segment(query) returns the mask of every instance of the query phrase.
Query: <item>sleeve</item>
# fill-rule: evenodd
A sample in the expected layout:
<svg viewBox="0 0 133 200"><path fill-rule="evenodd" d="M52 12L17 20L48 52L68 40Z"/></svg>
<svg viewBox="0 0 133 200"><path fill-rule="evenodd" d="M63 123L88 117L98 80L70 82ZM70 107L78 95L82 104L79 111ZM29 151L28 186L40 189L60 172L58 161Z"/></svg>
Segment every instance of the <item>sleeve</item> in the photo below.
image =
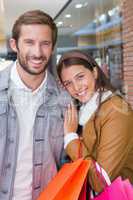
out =
<svg viewBox="0 0 133 200"><path fill-rule="evenodd" d="M96 155L95 159L98 164L106 171L111 180L112 180L117 177L120 173L125 163L130 150L132 145L133 145L132 135L133 123L133 112L125 112L125 113L117 109L112 109L109 113L108 112L102 121L100 125L100 127L99 142L96 148ZM87 145L87 141L85 145L84 139L82 140L81 141L81 145L77 144L77 141L69 143L66 150L69 155L73 160L78 158L78 152L79 152L78 148L81 148L82 154L84 158L92 160L91 165L91 166L89 170L88 175L89 182L92 188L97 192L101 192L102 190L105 186L101 181L99 178L96 168L94 160L92 156L92 152L89 152L89 148L87 148L88 144ZM89 134L89 130L85 130L88 131L88 135Z"/></svg>
<svg viewBox="0 0 133 200"><path fill-rule="evenodd" d="M73 132L70 133L64 136L64 150L67 146L72 140L79 139L79 137L77 133Z"/></svg>

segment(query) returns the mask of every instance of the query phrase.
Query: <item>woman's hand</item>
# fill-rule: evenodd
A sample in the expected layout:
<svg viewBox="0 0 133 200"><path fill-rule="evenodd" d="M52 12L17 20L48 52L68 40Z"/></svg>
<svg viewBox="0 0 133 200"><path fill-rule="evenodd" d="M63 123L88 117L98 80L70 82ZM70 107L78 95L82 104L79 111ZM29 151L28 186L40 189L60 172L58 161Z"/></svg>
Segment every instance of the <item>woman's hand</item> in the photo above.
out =
<svg viewBox="0 0 133 200"><path fill-rule="evenodd" d="M65 113L64 124L64 134L66 135L72 132L76 132L78 127L78 115L77 110L74 104L73 103L72 101L71 104L69 104L67 109Z"/></svg>

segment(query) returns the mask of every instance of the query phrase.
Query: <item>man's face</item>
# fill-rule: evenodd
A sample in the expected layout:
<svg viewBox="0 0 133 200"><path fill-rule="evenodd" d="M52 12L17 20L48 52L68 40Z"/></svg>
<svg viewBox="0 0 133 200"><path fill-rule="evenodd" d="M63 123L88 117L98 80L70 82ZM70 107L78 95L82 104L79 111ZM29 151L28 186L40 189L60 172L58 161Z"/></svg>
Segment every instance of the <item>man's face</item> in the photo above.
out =
<svg viewBox="0 0 133 200"><path fill-rule="evenodd" d="M47 25L41 25L35 24L37 25L22 25L20 34L17 45L16 42L14 39L12 39L14 43L13 49L17 54L18 64L29 74L34 75L38 75L44 72L47 67L47 64L51 56L53 48L52 39L52 32L49 26Z"/></svg>

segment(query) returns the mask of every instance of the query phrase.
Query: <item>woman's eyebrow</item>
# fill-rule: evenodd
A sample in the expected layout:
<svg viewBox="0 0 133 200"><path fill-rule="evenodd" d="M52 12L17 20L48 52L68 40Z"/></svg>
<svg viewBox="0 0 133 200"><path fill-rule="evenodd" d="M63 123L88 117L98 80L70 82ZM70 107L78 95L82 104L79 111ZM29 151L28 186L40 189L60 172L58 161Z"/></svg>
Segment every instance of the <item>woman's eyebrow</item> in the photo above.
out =
<svg viewBox="0 0 133 200"><path fill-rule="evenodd" d="M81 71L82 72L78 72L74 77L77 77L79 75L85 73Z"/></svg>

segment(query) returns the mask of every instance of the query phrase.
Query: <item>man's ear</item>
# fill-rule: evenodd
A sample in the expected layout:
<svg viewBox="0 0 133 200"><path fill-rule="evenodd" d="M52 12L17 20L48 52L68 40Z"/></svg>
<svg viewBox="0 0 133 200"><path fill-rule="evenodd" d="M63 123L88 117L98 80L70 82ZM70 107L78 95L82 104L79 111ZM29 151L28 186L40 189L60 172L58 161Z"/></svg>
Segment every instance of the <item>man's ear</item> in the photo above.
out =
<svg viewBox="0 0 133 200"><path fill-rule="evenodd" d="M9 42L10 46L13 51L17 53L18 49L17 48L16 40L12 38L9 40Z"/></svg>

